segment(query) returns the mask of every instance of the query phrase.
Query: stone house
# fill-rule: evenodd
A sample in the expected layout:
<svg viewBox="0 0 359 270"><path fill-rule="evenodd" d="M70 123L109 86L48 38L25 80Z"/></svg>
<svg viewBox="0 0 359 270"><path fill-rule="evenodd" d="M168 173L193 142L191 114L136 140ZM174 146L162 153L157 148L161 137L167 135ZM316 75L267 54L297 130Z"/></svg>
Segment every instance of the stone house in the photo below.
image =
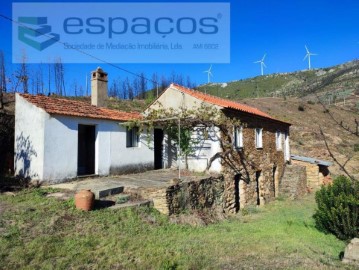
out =
<svg viewBox="0 0 359 270"><path fill-rule="evenodd" d="M107 97L107 85L108 81L107 74L99 68L91 74L92 105L85 102L66 99L49 97L41 95L16 94L15 113L15 147L14 152L15 174L32 179L52 183L58 182L84 175L106 175L120 173L140 171L154 168L154 157L153 148L148 144L147 133L140 134L134 129L129 129L120 123L143 117L138 113L130 113L104 108Z"/></svg>
<svg viewBox="0 0 359 270"><path fill-rule="evenodd" d="M196 171L205 171L207 167L210 172L222 173L225 177L224 194L223 202L225 211L234 212L248 205L262 205L270 201L278 195L281 176L283 175L286 164L290 162L289 131L290 124L274 118L256 108L189 89L176 84L172 84L147 108L145 115L152 110L167 109L178 111L184 108L196 109L204 105L216 107L229 117L239 119L242 124L233 128L233 146L234 150L233 158L235 166L231 166L221 158L211 162L211 158L221 149L221 133L215 128L209 131L211 138L203 140L200 145L196 146L196 152L189 157L187 162L189 170ZM157 165L164 168L178 166L177 157L174 151L173 142L158 128L154 133L154 144L163 143L163 148L161 152L155 151L155 158Z"/></svg>

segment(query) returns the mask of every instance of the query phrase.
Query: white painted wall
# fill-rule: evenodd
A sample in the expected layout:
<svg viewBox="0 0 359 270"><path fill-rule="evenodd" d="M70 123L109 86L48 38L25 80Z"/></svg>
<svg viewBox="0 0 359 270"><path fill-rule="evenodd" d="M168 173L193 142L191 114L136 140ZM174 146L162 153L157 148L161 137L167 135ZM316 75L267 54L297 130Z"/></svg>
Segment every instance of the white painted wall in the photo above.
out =
<svg viewBox="0 0 359 270"><path fill-rule="evenodd" d="M209 132L209 139L201 140L200 144L195 146L196 152L188 158L188 166L189 170L201 172L205 171L211 157L221 150L219 139L220 134L218 129L216 128ZM180 110L183 108L193 109L200 108L204 102L178 90L174 87L169 87L150 107L145 113L149 113L149 110L167 109ZM173 142L169 142L167 135L164 141L164 147L165 151L164 160L165 167L169 166L174 167L178 167L178 162L174 162L177 157L177 153L169 153L177 150L173 146ZM216 159L212 164L209 171L214 172L219 172L222 170L220 159ZM184 167L185 163L184 156L181 163L181 167ZM210 107L219 109L219 106L209 105ZM193 136L201 137L201 134L194 134Z"/></svg>
<svg viewBox="0 0 359 270"><path fill-rule="evenodd" d="M210 161L210 158L214 156L216 153L221 151L220 142L220 133L218 128L214 128L208 131L208 139L204 139L203 134L198 134L198 132L194 132L193 136L199 138L199 144L195 146L195 153L188 158L188 169L192 171L202 172L205 171ZM221 166L220 159L216 159L216 160L212 162L211 166L209 169L210 172L221 172Z"/></svg>
<svg viewBox="0 0 359 270"><path fill-rule="evenodd" d="M202 104L206 104L206 102L204 102L192 96L182 92L171 86L171 87L167 88L165 92L161 94L159 98L144 112L146 113L150 110L148 109L157 110L163 108L167 109L169 108L173 108L174 110L178 110L182 108L194 109L199 108L200 108ZM219 109L221 107L213 105L208 105L212 108L215 107Z"/></svg>
<svg viewBox="0 0 359 270"><path fill-rule="evenodd" d="M284 153L285 161L289 161L290 163L290 143L289 139L290 141L289 134L289 129L285 132L284 141Z"/></svg>
<svg viewBox="0 0 359 270"><path fill-rule="evenodd" d="M77 176L77 162L78 150L77 146L78 140L78 125L96 125L95 160L95 173L99 175L109 175L111 167L119 169L126 167L144 166L149 164L153 166L154 160L153 146L147 144L146 134L141 134L139 147L126 148L126 127L115 121L90 119L76 117L58 116L48 116L45 125L45 162L44 179L55 181L67 178L72 178Z"/></svg>
<svg viewBox="0 0 359 270"><path fill-rule="evenodd" d="M63 181L65 179L77 177L78 131L78 124L96 125L95 160L95 173L101 175L109 175L111 168L135 168L139 166L153 166L154 160L153 145L148 145L146 133L140 135L140 140L139 147L129 148L126 147L126 127L121 125L116 121L102 120L56 115L50 115L43 110L38 108L25 100L17 94L16 107L15 138L21 137L26 138L30 141L37 154L31 156L30 170L28 175L33 179L54 183ZM15 159L16 173L17 175L24 167L22 159ZM24 147L17 146L15 141L15 153L22 153Z"/></svg>
<svg viewBox="0 0 359 270"><path fill-rule="evenodd" d="M43 179L44 172L44 168L43 164L44 160L44 128L46 113L41 109L40 109L28 102L18 94L16 94L15 101L15 143L14 148L15 154L14 158L15 174L25 177L29 177L33 179Z"/></svg>

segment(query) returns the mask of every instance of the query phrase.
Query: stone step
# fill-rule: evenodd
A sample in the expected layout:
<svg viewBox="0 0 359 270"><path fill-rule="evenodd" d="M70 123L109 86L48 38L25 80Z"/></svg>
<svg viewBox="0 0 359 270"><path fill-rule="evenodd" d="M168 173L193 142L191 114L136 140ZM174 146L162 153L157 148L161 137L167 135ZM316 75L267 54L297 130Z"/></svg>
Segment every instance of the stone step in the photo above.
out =
<svg viewBox="0 0 359 270"><path fill-rule="evenodd" d="M148 207L152 205L153 204L151 200L140 200L142 201L129 202L121 204L116 204L108 208L110 209L117 210L115 209L131 208L135 207L148 206Z"/></svg>
<svg viewBox="0 0 359 270"><path fill-rule="evenodd" d="M98 199L113 195L119 194L123 192L124 188L123 186L118 186L120 187L113 187L105 189L96 189L91 191L94 192L96 200L97 199Z"/></svg>

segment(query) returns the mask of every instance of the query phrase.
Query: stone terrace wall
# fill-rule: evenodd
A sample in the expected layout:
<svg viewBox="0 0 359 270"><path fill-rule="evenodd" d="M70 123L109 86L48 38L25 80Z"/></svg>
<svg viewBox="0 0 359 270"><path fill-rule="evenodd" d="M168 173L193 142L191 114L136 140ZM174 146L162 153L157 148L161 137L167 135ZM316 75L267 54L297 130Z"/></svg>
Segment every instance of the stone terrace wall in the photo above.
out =
<svg viewBox="0 0 359 270"><path fill-rule="evenodd" d="M223 176L216 176L203 179L175 184L165 188L147 194L148 199L152 199L155 208L162 213L167 215L178 214L182 213L186 211L205 209L223 209L224 180Z"/></svg>

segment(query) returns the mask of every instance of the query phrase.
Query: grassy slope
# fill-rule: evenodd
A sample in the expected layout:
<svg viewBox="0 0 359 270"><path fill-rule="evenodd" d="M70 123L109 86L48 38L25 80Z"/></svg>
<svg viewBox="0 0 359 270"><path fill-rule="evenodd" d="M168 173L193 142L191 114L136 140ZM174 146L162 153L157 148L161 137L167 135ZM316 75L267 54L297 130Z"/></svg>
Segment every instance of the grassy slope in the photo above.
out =
<svg viewBox="0 0 359 270"><path fill-rule="evenodd" d="M204 91L210 94L220 96L220 97L233 99L275 96L305 96L309 95L311 100L316 100L315 96L310 96L314 93L321 93L321 95L327 93L335 93L337 101L344 99L341 95L347 92L346 97L357 90L359 85L359 61L352 61L341 65L328 68L297 72L265 75L238 81L229 82L225 84L208 84L199 86L197 90Z"/></svg>
<svg viewBox="0 0 359 270"><path fill-rule="evenodd" d="M70 207L71 202L61 202L43 196L41 191L35 189L22 192L13 197L0 194L0 269L7 269L154 269L233 269L244 268L267 269L279 268L286 269L328 269L342 266L338 258L339 253L344 250L345 244L332 236L323 234L315 229L312 217L315 205L312 194L300 201L278 201L259 209L255 208L249 209L248 214L243 217L240 213L229 220L202 227L194 227L169 223L168 219L151 209L142 208L135 210L99 210L86 213L77 211Z"/></svg>

